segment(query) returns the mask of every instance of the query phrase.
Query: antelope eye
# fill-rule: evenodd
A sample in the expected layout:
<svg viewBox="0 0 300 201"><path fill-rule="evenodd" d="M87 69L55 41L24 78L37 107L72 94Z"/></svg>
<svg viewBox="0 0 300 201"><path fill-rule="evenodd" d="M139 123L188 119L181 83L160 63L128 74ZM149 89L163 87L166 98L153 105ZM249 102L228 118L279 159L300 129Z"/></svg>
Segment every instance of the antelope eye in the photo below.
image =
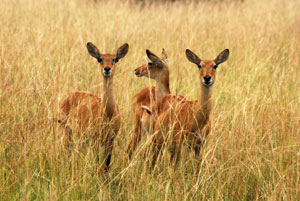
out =
<svg viewBox="0 0 300 201"><path fill-rule="evenodd" d="M117 63L118 61L118 59L117 58L113 58L112 61L113 63Z"/></svg>
<svg viewBox="0 0 300 201"><path fill-rule="evenodd" d="M202 67L200 63L196 65L199 67L197 68L201 69Z"/></svg>
<svg viewBox="0 0 300 201"><path fill-rule="evenodd" d="M148 62L148 66L152 66L154 64L152 62Z"/></svg>
<svg viewBox="0 0 300 201"><path fill-rule="evenodd" d="M213 69L215 69L219 66L217 64L214 64Z"/></svg>
<svg viewBox="0 0 300 201"><path fill-rule="evenodd" d="M100 64L103 60L102 58L97 58L97 60Z"/></svg>

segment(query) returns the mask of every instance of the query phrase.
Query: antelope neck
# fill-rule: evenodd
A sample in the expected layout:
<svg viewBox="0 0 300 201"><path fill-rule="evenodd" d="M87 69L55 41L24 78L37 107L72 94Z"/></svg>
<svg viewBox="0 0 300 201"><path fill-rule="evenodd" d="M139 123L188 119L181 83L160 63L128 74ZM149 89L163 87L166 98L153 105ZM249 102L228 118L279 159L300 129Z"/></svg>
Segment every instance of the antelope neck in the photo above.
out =
<svg viewBox="0 0 300 201"><path fill-rule="evenodd" d="M211 111L211 102L212 92L212 88L210 85L209 87L203 86L201 83L201 95L199 99L200 108L199 114L201 118L207 121L209 120L209 116Z"/></svg>
<svg viewBox="0 0 300 201"><path fill-rule="evenodd" d="M157 101L162 97L168 94L170 94L169 81L169 75L166 76L162 79L160 79L156 80L156 86L155 91L156 101Z"/></svg>
<svg viewBox="0 0 300 201"><path fill-rule="evenodd" d="M112 117L114 113L116 103L115 102L113 90L113 82L112 78L104 78L103 85L103 90L102 102L105 114L109 117Z"/></svg>

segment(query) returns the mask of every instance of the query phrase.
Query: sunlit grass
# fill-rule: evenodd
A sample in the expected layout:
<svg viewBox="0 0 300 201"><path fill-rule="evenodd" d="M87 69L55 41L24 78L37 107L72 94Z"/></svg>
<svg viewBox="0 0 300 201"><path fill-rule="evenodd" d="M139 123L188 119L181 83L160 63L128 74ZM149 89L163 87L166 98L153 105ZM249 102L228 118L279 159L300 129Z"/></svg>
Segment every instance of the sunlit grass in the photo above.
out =
<svg viewBox="0 0 300 201"><path fill-rule="evenodd" d="M47 0L41 1L2 0L0 9L0 200L208 200L300 200L300 106L300 56L300 2L284 0L249 1L202 1L198 3L148 4L139 6L121 1L97 2L80 0L70 1ZM168 165L168 156L164 158L151 175L146 170L144 151L150 141L149 135L143 139L131 162L127 161L125 151L133 130L132 96L153 82L146 79L134 77L133 69L145 62L145 48L159 55L163 47L169 55L171 76L170 80L171 92L184 95L192 101L200 95L197 67L186 60L184 51L187 47L204 59L212 59L225 48L230 48L230 59L219 67L213 94L214 107L211 117L213 129L203 150L202 161L198 172L192 155L185 151L184 162L180 162L175 174ZM81 90L102 95L102 78L96 61L88 55L85 45L89 41L93 42L102 53L112 53L126 41L130 46L128 55L118 63L115 81L115 94L122 117L121 131L115 141L109 182L95 172L98 165L91 147L81 148L75 144L70 158L63 145L63 130L52 120L57 116L59 102L71 92Z"/></svg>

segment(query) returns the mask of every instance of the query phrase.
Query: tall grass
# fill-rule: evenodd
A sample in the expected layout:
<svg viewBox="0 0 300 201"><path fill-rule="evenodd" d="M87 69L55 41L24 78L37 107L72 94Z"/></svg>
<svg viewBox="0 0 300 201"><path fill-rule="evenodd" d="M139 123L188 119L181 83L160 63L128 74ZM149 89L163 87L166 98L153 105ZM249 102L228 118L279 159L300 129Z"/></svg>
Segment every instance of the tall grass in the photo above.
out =
<svg viewBox="0 0 300 201"><path fill-rule="evenodd" d="M228 1L217 3L213 1L194 3L152 4L141 7L125 1L94 2L81 0L70 1L48 0L2 0L0 10L0 200L221 200L300 200L300 72L300 2L296 0L249 0L242 3ZM202 153L203 159L198 172L192 154L186 152L175 173L168 165L168 156L164 158L152 174L146 171L143 154L149 143L149 136L143 139L132 160L128 163L125 151L133 130L132 98L137 92L153 83L145 78L136 78L133 73L134 68L145 62L145 49L149 49L159 55L163 46L169 54L171 75L171 89L173 93L181 94L192 100L197 98L200 92L197 68L186 59L184 52L187 47L204 59L212 59L225 48L232 50L228 61L219 67L213 94L214 106L212 116L212 131ZM97 45L102 53L113 53L121 44L128 42L130 46L128 55L119 62L115 78L115 95L122 114L121 130L115 142L110 175L107 181L95 172L98 165L91 148L74 147L71 158L63 146L63 130L52 120L57 116L59 102L71 92L82 90L101 95L102 91L102 79L97 62L88 55L85 45L89 40Z"/></svg>

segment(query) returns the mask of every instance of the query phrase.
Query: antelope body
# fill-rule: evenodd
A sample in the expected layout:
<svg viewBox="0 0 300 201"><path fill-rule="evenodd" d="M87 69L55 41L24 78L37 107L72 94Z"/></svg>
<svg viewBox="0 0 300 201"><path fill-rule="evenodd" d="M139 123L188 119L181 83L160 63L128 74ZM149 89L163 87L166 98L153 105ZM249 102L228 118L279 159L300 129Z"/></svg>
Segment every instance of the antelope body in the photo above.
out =
<svg viewBox="0 0 300 201"><path fill-rule="evenodd" d="M79 126L81 134L89 127L93 129L96 133L95 138L96 142L100 141L100 142L104 148L105 171L108 172L113 148L113 142L120 128L120 115L118 106L115 101L113 89L113 79L116 63L127 54L129 48L128 44L124 44L118 49L116 54L100 54L100 53L96 46L89 42L87 46L88 51L91 56L97 59L101 67L103 78L103 87L104 91L101 99L98 95L85 92L77 92L73 93L60 103L60 107L62 118L61 122L65 129L70 143L72 136L72 130L71 128L72 122Z"/></svg>
<svg viewBox="0 0 300 201"><path fill-rule="evenodd" d="M201 95L198 100L193 101L189 101L185 99L178 99L178 97L171 95L167 95L163 97L157 102L152 115L156 120L153 126L154 132L155 132L152 141L151 153L153 154L152 161L152 167L156 165L157 158L164 146L168 147L171 153L171 161L175 166L180 155L181 149L185 141L194 151L197 158L199 157L201 147L207 135L209 134L211 125L209 118L211 110L211 105L212 87L215 80L217 66L228 59L229 54L229 50L227 49L220 53L216 59L212 60L201 60L198 56L188 49L187 48L186 53L188 60L197 65L199 69Z"/></svg>
<svg viewBox="0 0 300 201"><path fill-rule="evenodd" d="M170 94L169 82L169 78L168 57L165 50L162 48L162 57L161 59L150 51L146 49L146 53L151 62L144 64L134 70L136 76L140 77L144 76L155 80L156 82L156 87L152 86L148 88L145 88L133 97L133 109L135 117L134 120L135 124L134 127L134 131L131 139L127 149L127 153L129 154L129 158L131 158L132 154L144 133L149 131L150 125L150 118L146 111L141 107L144 106L151 108L155 103L158 100L165 95Z"/></svg>

